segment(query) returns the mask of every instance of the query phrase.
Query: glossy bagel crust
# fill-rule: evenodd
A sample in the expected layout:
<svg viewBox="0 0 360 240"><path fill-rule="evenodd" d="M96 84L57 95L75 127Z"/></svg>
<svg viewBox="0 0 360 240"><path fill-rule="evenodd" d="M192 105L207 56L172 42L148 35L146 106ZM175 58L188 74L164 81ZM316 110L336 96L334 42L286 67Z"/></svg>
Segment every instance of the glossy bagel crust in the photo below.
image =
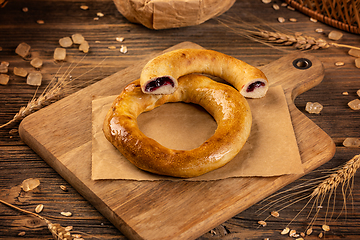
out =
<svg viewBox="0 0 360 240"><path fill-rule="evenodd" d="M105 118L103 129L106 138L132 163L140 169L157 174L184 178L195 177L216 169L224 165L236 156L246 142L251 130L252 118L250 108L245 98L235 89L230 86L214 81L202 75L189 74L180 78L177 90L172 95L156 95L144 94L141 89L139 80L134 81L125 87L123 91L115 100ZM212 115L217 123L217 128L214 134L199 147L191 150L175 150L167 148L142 133L139 129L137 123L137 117L143 112L149 111L167 102L179 102L194 103L201 106Z"/></svg>
<svg viewBox="0 0 360 240"><path fill-rule="evenodd" d="M268 89L268 81L264 73L260 70L238 59L216 51L201 49L180 49L165 53L154 58L145 65L141 73L140 82L143 92L147 94L171 94L177 87L177 79L181 76L192 73L203 73L219 77L223 79L232 85L244 96L250 98L259 98L264 97ZM155 86L157 82L165 79L169 81L167 85L158 86L150 89L151 85Z"/></svg>

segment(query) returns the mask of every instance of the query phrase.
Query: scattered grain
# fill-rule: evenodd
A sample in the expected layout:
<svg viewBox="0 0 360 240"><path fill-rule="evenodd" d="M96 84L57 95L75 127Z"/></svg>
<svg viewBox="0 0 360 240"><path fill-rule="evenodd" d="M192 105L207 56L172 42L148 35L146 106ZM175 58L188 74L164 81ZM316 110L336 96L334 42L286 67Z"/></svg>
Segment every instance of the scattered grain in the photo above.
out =
<svg viewBox="0 0 360 240"><path fill-rule="evenodd" d="M77 239L79 239L83 236L80 234L72 234L73 237Z"/></svg>
<svg viewBox="0 0 360 240"><path fill-rule="evenodd" d="M356 92L359 97L360 97L360 89L358 90L356 91L358 92Z"/></svg>
<svg viewBox="0 0 360 240"><path fill-rule="evenodd" d="M295 8L291 7L292 6L287 6L288 9L292 11L295 11Z"/></svg>
<svg viewBox="0 0 360 240"><path fill-rule="evenodd" d="M290 237L294 237L296 233L296 230L290 230L289 235Z"/></svg>
<svg viewBox="0 0 360 240"><path fill-rule="evenodd" d="M280 8L278 4L273 4L272 6L274 10L279 10Z"/></svg>
<svg viewBox="0 0 360 240"><path fill-rule="evenodd" d="M353 148L360 148L360 138L349 137L347 138L343 141L343 145L346 147Z"/></svg>
<svg viewBox="0 0 360 240"><path fill-rule="evenodd" d="M1 61L0 68L0 73L8 73L8 69L9 63L4 61L2 63Z"/></svg>
<svg viewBox="0 0 360 240"><path fill-rule="evenodd" d="M125 41L124 40L124 37L116 37L116 41L121 42Z"/></svg>
<svg viewBox="0 0 360 240"><path fill-rule="evenodd" d="M109 46L108 49L115 50L116 48L116 46Z"/></svg>
<svg viewBox="0 0 360 240"><path fill-rule="evenodd" d="M5 74L0 74L0 84L3 85L7 85L9 81L10 78L9 75Z"/></svg>
<svg viewBox="0 0 360 240"><path fill-rule="evenodd" d="M64 216L68 217L72 216L72 213L70 212L61 212L60 214Z"/></svg>
<svg viewBox="0 0 360 240"><path fill-rule="evenodd" d="M277 18L278 22L283 23L285 22L285 18L281 17L279 17Z"/></svg>
<svg viewBox="0 0 360 240"><path fill-rule="evenodd" d="M306 234L307 235L311 235L313 231L312 228L308 228L310 229L307 229Z"/></svg>
<svg viewBox="0 0 360 240"><path fill-rule="evenodd" d="M99 19L99 17L94 17L93 19L94 21L98 21Z"/></svg>
<svg viewBox="0 0 360 240"><path fill-rule="evenodd" d="M287 3L283 2L282 4L281 2L281 7L287 7Z"/></svg>
<svg viewBox="0 0 360 240"><path fill-rule="evenodd" d="M73 34L72 37L73 43L78 44L80 44L84 41L86 40L84 38L81 34L77 33L75 34Z"/></svg>
<svg viewBox="0 0 360 240"><path fill-rule="evenodd" d="M316 27L315 32L319 33L323 33L325 31L321 28L317 28Z"/></svg>
<svg viewBox="0 0 360 240"><path fill-rule="evenodd" d="M300 238L296 238L295 240L304 240L301 236Z"/></svg>
<svg viewBox="0 0 360 240"><path fill-rule="evenodd" d="M126 46L122 45L121 44L120 51L120 52L125 54L126 52L127 54L127 50L128 51Z"/></svg>
<svg viewBox="0 0 360 240"><path fill-rule="evenodd" d="M35 211L37 213L43 212L42 211L44 207L44 205L42 204L40 204L36 206Z"/></svg>
<svg viewBox="0 0 360 240"><path fill-rule="evenodd" d="M263 226L264 227L268 224L266 222L261 220L262 221L258 221L258 224Z"/></svg>
<svg viewBox="0 0 360 240"><path fill-rule="evenodd" d="M23 7L22 10L24 12L28 12L28 8L27 7Z"/></svg>
<svg viewBox="0 0 360 240"><path fill-rule="evenodd" d="M358 59L355 59L355 66L358 68L360 68L360 58L356 58Z"/></svg>
<svg viewBox="0 0 360 240"><path fill-rule="evenodd" d="M27 192L32 190L36 188L40 185L40 181L36 178L35 179L33 178L28 178L30 179L26 179L23 181L21 186L24 191Z"/></svg>
<svg viewBox="0 0 360 240"><path fill-rule="evenodd" d="M312 103L313 102L307 102L305 109L307 112L311 113L318 114L322 111L323 107L320 103L316 102Z"/></svg>
<svg viewBox="0 0 360 240"><path fill-rule="evenodd" d="M37 20L36 22L40 25L41 25L45 23L44 20Z"/></svg>
<svg viewBox="0 0 360 240"><path fill-rule="evenodd" d="M279 218L279 212L275 211L272 211L271 214L272 216L277 218L278 216Z"/></svg>
<svg viewBox="0 0 360 240"><path fill-rule="evenodd" d="M323 232L319 233L318 237L321 238L323 237L323 233L321 233Z"/></svg>
<svg viewBox="0 0 360 240"><path fill-rule="evenodd" d="M0 47L0 51L4 50L2 49L4 48Z"/></svg>
<svg viewBox="0 0 360 240"><path fill-rule="evenodd" d="M30 63L33 67L38 69L42 67L43 63L43 61L39 58L35 58L31 60Z"/></svg>
<svg viewBox="0 0 360 240"><path fill-rule="evenodd" d="M27 233L24 231L20 232L19 231L18 236L23 236Z"/></svg>
<svg viewBox="0 0 360 240"><path fill-rule="evenodd" d="M301 232L300 235L301 237L305 237L307 235L303 232Z"/></svg>
<svg viewBox="0 0 360 240"><path fill-rule="evenodd" d="M59 38L59 42L60 46L65 48L68 47L72 46L73 43L70 37L64 37L60 39Z"/></svg>
<svg viewBox="0 0 360 240"><path fill-rule="evenodd" d="M60 185L60 189L64 191L65 192L69 191L68 190L66 186L62 185Z"/></svg>
<svg viewBox="0 0 360 240"><path fill-rule="evenodd" d="M272 0L262 0L263 3L268 4L272 2Z"/></svg>
<svg viewBox="0 0 360 240"><path fill-rule="evenodd" d="M79 7L83 10L88 10L90 8L86 5L82 5Z"/></svg>
<svg viewBox="0 0 360 240"><path fill-rule="evenodd" d="M319 20L313 18L310 18L310 21L315 23Z"/></svg>
<svg viewBox="0 0 360 240"><path fill-rule="evenodd" d="M289 233L290 231L290 229L288 228L286 228L282 230L281 235L285 235Z"/></svg>
<svg viewBox="0 0 360 240"><path fill-rule="evenodd" d="M14 135L13 136L18 134L18 129L11 129L9 132L10 135Z"/></svg>
<svg viewBox="0 0 360 240"><path fill-rule="evenodd" d="M62 61L65 60L66 56L66 49L64 48L55 48L54 53L54 60L58 61Z"/></svg>
<svg viewBox="0 0 360 240"><path fill-rule="evenodd" d="M344 92L341 94L345 95L349 95L349 93L348 92Z"/></svg>
<svg viewBox="0 0 360 240"><path fill-rule="evenodd" d="M20 56L24 58L28 56L30 52L31 47L27 44L23 42L19 44L16 49L15 52L16 53Z"/></svg>
<svg viewBox="0 0 360 240"><path fill-rule="evenodd" d="M80 45L79 48L79 50L85 52L83 53L88 53L89 51L90 46L89 46L88 42L84 40Z"/></svg>
<svg viewBox="0 0 360 240"><path fill-rule="evenodd" d="M356 49L350 49L348 52L349 55L360 58L360 50Z"/></svg>
<svg viewBox="0 0 360 240"><path fill-rule="evenodd" d="M32 72L28 74L27 79L27 84L33 86L40 86L42 81L42 74L39 72Z"/></svg>
<svg viewBox="0 0 360 240"><path fill-rule="evenodd" d="M344 62L340 61L336 62L335 61L335 66L343 66L346 64Z"/></svg>
<svg viewBox="0 0 360 240"><path fill-rule="evenodd" d="M330 32L328 36L328 38L335 41L339 40L343 37L343 33L339 31L335 30L334 30Z"/></svg>
<svg viewBox="0 0 360 240"><path fill-rule="evenodd" d="M103 17L105 15L103 13L99 12L97 14L98 17Z"/></svg>
<svg viewBox="0 0 360 240"><path fill-rule="evenodd" d="M289 18L289 21L292 22L297 22L297 19L295 18Z"/></svg>
<svg viewBox="0 0 360 240"><path fill-rule="evenodd" d="M13 71L16 76L25 77L27 76L28 72L23 68L14 67Z"/></svg>
<svg viewBox="0 0 360 240"><path fill-rule="evenodd" d="M348 106L353 110L360 110L360 101L359 99L355 99L351 101L348 103Z"/></svg>

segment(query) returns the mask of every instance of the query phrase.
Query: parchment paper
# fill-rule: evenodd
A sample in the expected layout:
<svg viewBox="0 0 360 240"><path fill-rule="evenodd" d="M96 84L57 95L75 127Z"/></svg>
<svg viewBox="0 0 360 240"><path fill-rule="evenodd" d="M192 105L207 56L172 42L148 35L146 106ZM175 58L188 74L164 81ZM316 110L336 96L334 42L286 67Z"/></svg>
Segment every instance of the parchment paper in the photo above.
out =
<svg viewBox="0 0 360 240"><path fill-rule="evenodd" d="M246 144L236 157L223 167L195 178L182 179L160 176L140 170L128 161L105 137L102 131L102 127L105 116L116 96L105 97L94 99L92 103L93 120L92 159L92 180L111 179L148 180L159 180L163 179L177 181L181 180L192 181L203 181L223 179L233 177L248 177L252 176L265 177L303 173L301 160L283 89L278 86L270 88L266 96L261 99L248 99L253 117L253 122L250 136ZM168 103L148 112L141 114L138 119L139 128L148 136L169 148L187 150L199 146L214 133L216 126L214 119L202 108L194 104L176 103Z"/></svg>
<svg viewBox="0 0 360 240"><path fill-rule="evenodd" d="M114 0L115 5L120 13L131 22L139 23L151 29L160 29L175 28L196 25L200 24L211 18L218 16L225 12L234 4L235 0Z"/></svg>

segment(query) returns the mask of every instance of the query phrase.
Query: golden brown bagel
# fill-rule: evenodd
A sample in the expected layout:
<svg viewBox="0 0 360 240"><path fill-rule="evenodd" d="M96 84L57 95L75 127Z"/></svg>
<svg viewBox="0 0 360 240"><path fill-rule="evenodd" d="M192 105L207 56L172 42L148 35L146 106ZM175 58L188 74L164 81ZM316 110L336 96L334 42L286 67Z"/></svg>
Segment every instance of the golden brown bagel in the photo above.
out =
<svg viewBox="0 0 360 240"><path fill-rule="evenodd" d="M144 67L141 73L140 82L143 92L147 94L170 94L174 92L178 85L177 80L179 77L190 73L203 73L216 76L225 80L234 86L244 96L250 98L260 98L264 96L268 89L268 80L262 71L242 61L235 58L216 51L199 49L180 49L165 53L149 61Z"/></svg>
<svg viewBox="0 0 360 240"><path fill-rule="evenodd" d="M134 165L143 170L162 175L185 178L198 176L223 166L232 159L241 149L249 136L252 122L252 118L250 108L245 98L230 86L216 82L204 76L191 74L180 78L177 90L172 95L156 95L144 94L141 89L139 80L130 83L116 99L106 116L103 127L106 138ZM178 101L195 103L201 106L213 116L217 123L217 128L213 136L203 143L200 147L190 150L175 150L167 148L142 133L137 126L137 118L142 112L149 111L167 102L180 102Z"/></svg>

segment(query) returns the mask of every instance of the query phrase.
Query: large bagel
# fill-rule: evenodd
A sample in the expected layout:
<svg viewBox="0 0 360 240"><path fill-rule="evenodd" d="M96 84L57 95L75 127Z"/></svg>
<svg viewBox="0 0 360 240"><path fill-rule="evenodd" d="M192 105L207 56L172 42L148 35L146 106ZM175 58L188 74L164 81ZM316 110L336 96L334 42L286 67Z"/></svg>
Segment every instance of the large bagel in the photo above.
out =
<svg viewBox="0 0 360 240"><path fill-rule="evenodd" d="M232 159L241 149L249 136L252 122L252 118L250 108L245 98L230 86L216 82L204 76L191 74L180 78L177 90L171 95L156 95L144 94L141 89L139 80L130 83L116 99L113 103L104 121L103 130L106 137L131 163L143 170L158 174L185 178L198 176L223 166ZM218 125L214 135L197 148L190 150L175 150L167 148L142 133L137 126L137 118L142 112L149 111L167 102L180 102L178 101L195 103L201 106L213 116Z"/></svg>
<svg viewBox="0 0 360 240"><path fill-rule="evenodd" d="M191 73L203 73L216 76L221 78L232 84L235 88L239 90L242 95L249 98L260 98L264 96L268 89L268 82L266 77L262 71L242 61L222 53L210 50L194 49L180 49L165 53L149 61L144 67L141 73L140 82L143 92L149 94L171 94L178 87L177 79L181 76Z"/></svg>

